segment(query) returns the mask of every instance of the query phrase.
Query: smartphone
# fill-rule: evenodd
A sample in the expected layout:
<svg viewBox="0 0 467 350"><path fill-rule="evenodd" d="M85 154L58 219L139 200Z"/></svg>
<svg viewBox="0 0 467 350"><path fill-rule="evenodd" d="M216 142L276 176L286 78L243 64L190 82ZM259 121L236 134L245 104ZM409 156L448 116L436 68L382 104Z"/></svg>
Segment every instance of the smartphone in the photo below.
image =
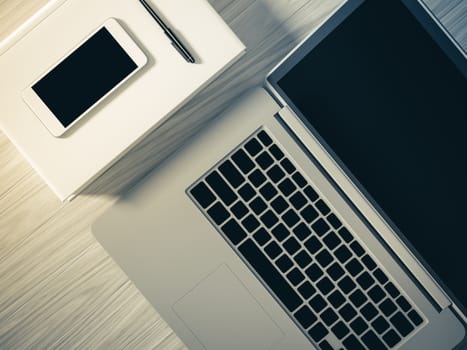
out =
<svg viewBox="0 0 467 350"><path fill-rule="evenodd" d="M118 23L115 19L110 18L100 27L88 36L69 53L22 91L22 98L53 136L60 137L90 111L144 66L147 62L147 58L143 52Z"/></svg>

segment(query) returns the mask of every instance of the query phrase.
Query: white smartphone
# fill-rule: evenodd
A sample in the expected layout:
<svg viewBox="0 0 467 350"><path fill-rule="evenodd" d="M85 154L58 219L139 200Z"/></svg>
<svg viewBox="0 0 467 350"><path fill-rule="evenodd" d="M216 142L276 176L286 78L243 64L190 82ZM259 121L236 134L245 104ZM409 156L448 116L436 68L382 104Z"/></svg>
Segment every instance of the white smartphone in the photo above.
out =
<svg viewBox="0 0 467 350"><path fill-rule="evenodd" d="M100 27L81 42L68 54L37 79L22 92L23 99L54 137L58 137L62 135L93 108L133 75L147 63L147 57L114 18L110 18Z"/></svg>

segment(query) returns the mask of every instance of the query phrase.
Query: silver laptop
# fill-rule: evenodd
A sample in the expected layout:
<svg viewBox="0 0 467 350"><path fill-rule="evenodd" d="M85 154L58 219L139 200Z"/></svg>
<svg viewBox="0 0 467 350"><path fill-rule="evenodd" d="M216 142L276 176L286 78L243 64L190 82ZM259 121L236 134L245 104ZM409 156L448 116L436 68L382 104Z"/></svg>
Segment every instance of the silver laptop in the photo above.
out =
<svg viewBox="0 0 467 350"><path fill-rule="evenodd" d="M267 78L265 86L248 92L140 185L125 196L92 226L98 240L190 349L319 349L323 350L396 349L453 349L464 341L467 303L466 272L467 227L464 216L467 211L466 55L417 1L356 1L344 3L318 30L308 36Z"/></svg>

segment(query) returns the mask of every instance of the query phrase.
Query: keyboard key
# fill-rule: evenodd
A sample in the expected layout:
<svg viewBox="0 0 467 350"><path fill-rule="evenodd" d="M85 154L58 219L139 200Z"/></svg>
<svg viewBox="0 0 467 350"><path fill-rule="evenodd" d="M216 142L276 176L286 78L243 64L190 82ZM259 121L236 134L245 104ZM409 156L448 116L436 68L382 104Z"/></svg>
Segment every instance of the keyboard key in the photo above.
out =
<svg viewBox="0 0 467 350"><path fill-rule="evenodd" d="M392 314L397 310L397 306L388 298L386 298L379 306L379 308L387 318L389 316Z"/></svg>
<svg viewBox="0 0 467 350"><path fill-rule="evenodd" d="M334 229L338 229L342 224L341 222L334 213L332 213L327 216L327 220L331 225Z"/></svg>
<svg viewBox="0 0 467 350"><path fill-rule="evenodd" d="M368 255L365 255L362 259L363 264L368 268L368 270L372 271L377 266L373 259Z"/></svg>
<svg viewBox="0 0 467 350"><path fill-rule="evenodd" d="M313 264L305 270L305 272L310 279L314 282L320 278L323 274L323 272L319 267L317 264Z"/></svg>
<svg viewBox="0 0 467 350"><path fill-rule="evenodd" d="M355 241L350 244L350 246L351 250L359 257L363 255L365 252L361 245L356 241Z"/></svg>
<svg viewBox="0 0 467 350"><path fill-rule="evenodd" d="M353 320L350 324L350 328L358 335L362 334L365 331L369 328L368 324L359 316Z"/></svg>
<svg viewBox="0 0 467 350"><path fill-rule="evenodd" d="M333 258L326 249L323 249L316 257L316 259L321 266L324 267L328 266L333 260Z"/></svg>
<svg viewBox="0 0 467 350"><path fill-rule="evenodd" d="M400 293L397 289L392 282L387 283L384 287L389 294L392 298L396 298Z"/></svg>
<svg viewBox="0 0 467 350"><path fill-rule="evenodd" d="M255 166L253 162L245 152L241 149L234 154L233 153L232 159L236 165L240 168L244 175L245 174L249 173Z"/></svg>
<svg viewBox="0 0 467 350"><path fill-rule="evenodd" d="M305 246L311 254L314 254L322 248L323 246L322 244L316 237L312 236L304 243Z"/></svg>
<svg viewBox="0 0 467 350"><path fill-rule="evenodd" d="M250 202L249 206L253 212L257 215L261 214L267 208L267 204L259 197L257 197L252 201Z"/></svg>
<svg viewBox="0 0 467 350"><path fill-rule="evenodd" d="M351 242L353 240L353 236L352 235L347 228L343 227L342 228L338 230L338 232L342 239L347 243Z"/></svg>
<svg viewBox="0 0 467 350"><path fill-rule="evenodd" d="M297 240L293 237L289 237L283 244L283 246L287 251L290 255L292 255L300 249L300 245Z"/></svg>
<svg viewBox="0 0 467 350"><path fill-rule="evenodd" d="M270 183L266 183L260 190L261 195L268 201L272 199L278 192L277 191Z"/></svg>
<svg viewBox="0 0 467 350"><path fill-rule="evenodd" d="M221 199L226 205L230 205L239 197L235 194L230 187L219 174L217 171L215 171L208 176L207 176L206 180L208 184Z"/></svg>
<svg viewBox="0 0 467 350"><path fill-rule="evenodd" d="M322 312L320 316L321 320L328 326L330 326L335 323L338 319L338 317L336 313L330 308L328 308Z"/></svg>
<svg viewBox="0 0 467 350"><path fill-rule="evenodd" d="M371 324L372 326L378 334L381 334L387 330L390 326L388 322L381 316L378 316Z"/></svg>
<svg viewBox="0 0 467 350"><path fill-rule="evenodd" d="M266 178L260 170L256 169L248 176L249 181L256 187L260 187L266 180Z"/></svg>
<svg viewBox="0 0 467 350"><path fill-rule="evenodd" d="M278 224L278 225L273 228L271 232L278 241L281 242L287 237L291 234L290 233L288 229L281 223Z"/></svg>
<svg viewBox="0 0 467 350"><path fill-rule="evenodd" d="M252 233L253 232L258 228L260 224L256 218L251 214L246 217L246 218L242 220L242 224L248 232Z"/></svg>
<svg viewBox="0 0 467 350"><path fill-rule="evenodd" d="M256 192L250 184L246 183L240 188L238 192L243 199L243 200L247 202L256 195Z"/></svg>
<svg viewBox="0 0 467 350"><path fill-rule="evenodd" d="M283 168L288 174L292 174L296 170L295 166L291 163L289 159L286 158L281 161L281 164Z"/></svg>
<svg viewBox="0 0 467 350"><path fill-rule="evenodd" d="M298 223L300 219L295 212L291 209L289 209L286 213L282 215L282 220L286 223L288 227L292 228L294 226Z"/></svg>
<svg viewBox="0 0 467 350"><path fill-rule="evenodd" d="M267 133L263 130L259 132L257 136L263 144L264 146L268 146L273 142L272 140Z"/></svg>
<svg viewBox="0 0 467 350"><path fill-rule="evenodd" d="M411 333L414 328L414 327L404 315L400 311L395 314L389 319L390 322L399 333L404 337Z"/></svg>
<svg viewBox="0 0 467 350"><path fill-rule="evenodd" d="M245 144L245 148L250 155L253 156L257 155L263 148L263 146L259 143L257 139L254 138Z"/></svg>
<svg viewBox="0 0 467 350"><path fill-rule="evenodd" d="M292 176L293 179L298 186L299 187L301 188L307 185L307 181L305 179L299 172L295 172Z"/></svg>
<svg viewBox="0 0 467 350"><path fill-rule="evenodd" d="M361 290L355 290L349 297L350 301L352 302L354 306L358 308L366 302L368 301L368 299L365 294L362 293Z"/></svg>
<svg viewBox="0 0 467 350"><path fill-rule="evenodd" d="M272 208L276 211L277 214L282 214L289 206L282 196L278 196L278 197L274 199L271 203Z"/></svg>
<svg viewBox="0 0 467 350"><path fill-rule="evenodd" d="M238 249L252 267L264 281L289 311L295 310L302 302L300 296L291 288L289 284L263 254L252 240L250 239L241 244Z"/></svg>
<svg viewBox="0 0 467 350"><path fill-rule="evenodd" d="M314 311L318 313L324 309L327 305L327 303L323 298L321 295L318 294L312 298L309 303L309 304Z"/></svg>
<svg viewBox="0 0 467 350"><path fill-rule="evenodd" d="M341 245L334 253L336 257L341 263L345 263L352 255L352 254L348 248L344 245Z"/></svg>
<svg viewBox="0 0 467 350"><path fill-rule="evenodd" d="M323 240L327 247L331 250L332 250L338 246L341 242L341 239L332 231L324 237Z"/></svg>
<svg viewBox="0 0 467 350"><path fill-rule="evenodd" d="M274 226L278 221L278 219L276 215L271 211L273 210L267 210L260 218L261 222L268 228L270 228Z"/></svg>
<svg viewBox="0 0 467 350"><path fill-rule="evenodd" d="M319 236L323 236L326 232L328 232L330 228L328 224L322 219L318 219L312 226L313 231Z"/></svg>
<svg viewBox="0 0 467 350"><path fill-rule="evenodd" d="M300 214L307 223L311 223L312 222L319 217L319 215L317 211L310 205L307 205L305 208L300 211Z"/></svg>
<svg viewBox="0 0 467 350"><path fill-rule="evenodd" d="M237 219L241 219L242 218L248 213L248 209L242 202L238 201L236 204L231 207L231 210Z"/></svg>
<svg viewBox="0 0 467 350"><path fill-rule="evenodd" d="M306 301L308 299L316 293L316 289L312 286L310 282L306 281L298 288L298 291Z"/></svg>
<svg viewBox="0 0 467 350"><path fill-rule="evenodd" d="M273 158L270 156L268 152L262 152L256 159L256 161L260 167L264 170L265 170L271 166L274 162Z"/></svg>
<svg viewBox="0 0 467 350"><path fill-rule="evenodd" d="M265 248L265 251L268 256L272 259L274 259L281 254L283 250L281 248L275 241L271 241Z"/></svg>
<svg viewBox="0 0 467 350"><path fill-rule="evenodd" d="M267 172L268 177L275 183L276 183L283 179L285 175L284 171L279 167L280 166L275 165Z"/></svg>
<svg viewBox="0 0 467 350"><path fill-rule="evenodd" d="M308 253L307 253L303 250L301 250L298 254L294 256L294 259L295 261L302 269L309 265L311 263L312 259Z"/></svg>
<svg viewBox="0 0 467 350"><path fill-rule="evenodd" d="M363 306L360 311L367 321L371 321L378 313L377 309L369 302Z"/></svg>
<svg viewBox="0 0 467 350"><path fill-rule="evenodd" d="M215 201L216 198L209 188L208 188L204 182L201 182L193 188L190 192L192 195L197 201L202 208L205 209L211 204Z"/></svg>
<svg viewBox="0 0 467 350"><path fill-rule="evenodd" d="M320 343L319 344L320 350L334 350L332 346L331 346L327 340L324 340Z"/></svg>
<svg viewBox="0 0 467 350"><path fill-rule="evenodd" d="M354 318L357 314L356 310L348 303L347 303L338 311L342 318L347 322Z"/></svg>
<svg viewBox="0 0 467 350"><path fill-rule="evenodd" d="M387 276L386 276L382 270L378 268L373 273L374 277L382 284L385 284L388 280Z"/></svg>
<svg viewBox="0 0 467 350"><path fill-rule="evenodd" d="M378 337L374 332L370 330L362 336L362 340L365 345L370 349L386 350L387 348L381 341Z"/></svg>
<svg viewBox="0 0 467 350"><path fill-rule="evenodd" d="M305 195L313 202L317 200L319 197L319 196L316 192L311 186L306 186L308 187L305 187L303 191L304 191Z"/></svg>
<svg viewBox="0 0 467 350"><path fill-rule="evenodd" d="M338 263L333 263L329 268L328 266L327 272L331 278L335 281L336 281L344 274L344 270L342 269Z"/></svg>
<svg viewBox="0 0 467 350"><path fill-rule="evenodd" d="M234 245L236 245L242 241L247 235L245 231L243 229L234 219L230 219L221 229L222 231L231 242Z"/></svg>
<svg viewBox="0 0 467 350"><path fill-rule="evenodd" d="M215 223L217 225L219 225L223 223L226 219L230 217L230 215L221 203L217 202L207 211L208 214Z"/></svg>
<svg viewBox="0 0 467 350"><path fill-rule="evenodd" d="M368 272L365 271L365 272L360 275L357 279L357 283L365 290L366 290L370 287L375 283L375 281Z"/></svg>
<svg viewBox="0 0 467 350"><path fill-rule="evenodd" d="M309 237L311 233L311 230L303 223L298 224L293 230L294 233L297 238L302 241Z"/></svg>
<svg viewBox="0 0 467 350"><path fill-rule="evenodd" d="M317 208L323 215L327 215L330 211L330 209L325 202L321 199L320 200L315 203L315 204Z"/></svg>
<svg viewBox="0 0 467 350"><path fill-rule="evenodd" d="M311 325L317 321L317 317L315 315L308 306L304 305L297 311L294 315L297 320L302 326L304 329L308 329Z"/></svg>
<svg viewBox="0 0 467 350"><path fill-rule="evenodd" d="M346 349L353 350L365 350L365 348L357 338L352 334L345 339L344 338L343 345L344 345Z"/></svg>
<svg viewBox="0 0 467 350"><path fill-rule="evenodd" d="M355 276L359 274L363 269L363 267L357 259L354 258L345 264L345 266L346 270L353 276Z"/></svg>
<svg viewBox="0 0 467 350"><path fill-rule="evenodd" d="M349 294L356 286L356 284L347 276L346 276L340 280L338 284L339 287L344 294Z"/></svg>
<svg viewBox="0 0 467 350"><path fill-rule="evenodd" d="M383 339L390 348L394 347L397 343L399 343L401 339L399 335L393 330L391 328L384 336L383 334Z"/></svg>
<svg viewBox="0 0 467 350"><path fill-rule="evenodd" d="M325 277L318 282L316 286L320 290L323 295L327 295L329 293L334 289L334 285L329 278Z"/></svg>
<svg viewBox="0 0 467 350"><path fill-rule="evenodd" d="M275 159L279 161L280 160L284 157L284 153L277 147L279 146L273 145L269 148L270 153L272 154Z"/></svg>
<svg viewBox="0 0 467 350"><path fill-rule="evenodd" d="M290 179L286 178L278 185L279 190L282 192L285 197L287 197L293 193L296 189L297 188L292 182Z"/></svg>
<svg viewBox="0 0 467 350"><path fill-rule="evenodd" d="M342 293L337 290L334 290L327 298L328 300L335 309L339 308L345 302L345 298L342 294Z"/></svg>
<svg viewBox="0 0 467 350"><path fill-rule="evenodd" d="M338 339L341 339L346 336L349 332L350 331L348 327L341 321L339 321L333 326L331 330Z"/></svg>
<svg viewBox="0 0 467 350"><path fill-rule="evenodd" d="M293 268L286 276L289 281L295 286L296 286L303 281L305 277L300 271L298 268Z"/></svg>
<svg viewBox="0 0 467 350"><path fill-rule="evenodd" d="M293 265L293 263L291 259L285 254L283 254L280 258L276 260L276 264L279 269L283 272L285 272L289 270Z"/></svg>
<svg viewBox="0 0 467 350"><path fill-rule="evenodd" d="M237 169L230 160L226 160L222 165L220 165L219 169L222 174L232 186L232 187L237 188L242 184L245 180L243 176Z"/></svg>
<svg viewBox="0 0 467 350"><path fill-rule="evenodd" d="M296 192L296 193L289 198L289 199L291 203L294 207L297 210L301 209L308 201L307 200L303 194L299 192Z"/></svg>
<svg viewBox="0 0 467 350"><path fill-rule="evenodd" d="M419 314L414 310L412 310L407 314L409 318L415 325L415 326L419 326L423 321L423 320Z"/></svg>
<svg viewBox="0 0 467 350"><path fill-rule="evenodd" d="M371 298L374 303L379 303L386 295L386 294L382 288L380 286L376 285L372 287L368 292L369 297Z"/></svg>
<svg viewBox="0 0 467 350"><path fill-rule="evenodd" d="M321 341L329 332L324 325L320 322L319 322L309 330L309 334L314 341L317 342Z"/></svg>
<svg viewBox="0 0 467 350"><path fill-rule="evenodd" d="M257 243L261 246L265 245L265 244L271 240L271 236L270 235L264 228L260 228L253 236L253 237Z"/></svg>
<svg viewBox="0 0 467 350"><path fill-rule="evenodd" d="M401 295L396 300L397 303L404 312L408 312L406 311L410 310L411 306L408 302L405 297Z"/></svg>

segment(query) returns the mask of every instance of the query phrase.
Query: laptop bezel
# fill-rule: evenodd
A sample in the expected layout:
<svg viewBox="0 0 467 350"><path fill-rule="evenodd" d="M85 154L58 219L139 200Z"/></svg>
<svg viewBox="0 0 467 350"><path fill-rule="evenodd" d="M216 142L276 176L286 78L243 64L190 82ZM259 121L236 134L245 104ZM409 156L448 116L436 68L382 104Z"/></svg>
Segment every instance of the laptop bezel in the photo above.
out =
<svg viewBox="0 0 467 350"><path fill-rule="evenodd" d="M350 172L343 162L339 160L333 151L306 120L298 109L279 86L278 82L285 75L356 9L366 1L364 0L348 0L347 2L336 8L316 31L312 32L293 49L266 77L266 85L269 91L278 99L280 104L289 108L307 127L310 132L319 140L322 145L358 189L390 227L392 232L398 236L423 269L449 299L455 311L466 321L467 317L465 306L460 303L453 292L449 289L412 245L409 241L360 183ZM452 36L448 35L446 30L420 0L400 0L417 19L459 69L463 75L467 78L467 56Z"/></svg>
<svg viewBox="0 0 467 350"><path fill-rule="evenodd" d="M279 80L287 74L292 68L355 10L367 0L348 0L335 10L316 31L310 33L282 60L273 68L266 78L267 83L273 88L282 96L287 96L278 84ZM466 78L467 76L467 54L439 20L434 15L421 0L399 0L405 5L453 62Z"/></svg>

